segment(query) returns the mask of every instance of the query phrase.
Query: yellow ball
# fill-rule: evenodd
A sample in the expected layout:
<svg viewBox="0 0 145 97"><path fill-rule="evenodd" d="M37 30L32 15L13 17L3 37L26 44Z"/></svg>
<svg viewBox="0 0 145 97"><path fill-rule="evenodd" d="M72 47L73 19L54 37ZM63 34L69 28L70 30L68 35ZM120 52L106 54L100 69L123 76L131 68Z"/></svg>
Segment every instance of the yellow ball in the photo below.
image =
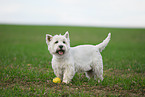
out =
<svg viewBox="0 0 145 97"><path fill-rule="evenodd" d="M61 79L57 77L53 79L53 82L56 83L61 83Z"/></svg>

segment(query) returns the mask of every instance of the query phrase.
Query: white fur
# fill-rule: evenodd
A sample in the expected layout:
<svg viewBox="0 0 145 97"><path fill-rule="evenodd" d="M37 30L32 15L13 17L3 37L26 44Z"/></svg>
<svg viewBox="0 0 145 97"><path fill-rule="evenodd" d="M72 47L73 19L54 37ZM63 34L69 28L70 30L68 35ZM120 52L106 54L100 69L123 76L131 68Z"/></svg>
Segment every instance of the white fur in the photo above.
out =
<svg viewBox="0 0 145 97"><path fill-rule="evenodd" d="M52 67L56 76L62 79L64 83L69 83L72 79L76 72L86 72L86 77L90 78L94 77L94 79L99 78L98 82L103 81L103 64L102 57L100 53L107 45L110 40L111 34L112 33L109 33L107 38L101 43L97 45L82 45L74 47L70 47L69 33L67 32L66 31L65 35L58 35L52 36L48 34L46 34L46 44L47 42L49 52L51 53L53 57L52 60ZM60 50L60 46L60 45L64 47L61 50L65 51L64 53L57 51Z"/></svg>

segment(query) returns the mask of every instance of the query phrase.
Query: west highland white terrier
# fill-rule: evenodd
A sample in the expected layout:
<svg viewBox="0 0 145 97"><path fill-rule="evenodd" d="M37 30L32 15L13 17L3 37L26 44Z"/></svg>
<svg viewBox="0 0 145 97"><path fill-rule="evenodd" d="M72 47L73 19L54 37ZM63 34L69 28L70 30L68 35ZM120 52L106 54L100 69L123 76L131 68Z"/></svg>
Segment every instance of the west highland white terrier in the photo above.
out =
<svg viewBox="0 0 145 97"><path fill-rule="evenodd" d="M102 57L100 53L107 45L110 40L111 34L112 33L109 33L107 38L101 43L97 45L82 45L74 47L70 47L70 43L69 34L67 31L64 35L57 35L53 36L48 34L46 34L46 44L47 42L49 52L51 53L53 57L52 60L52 67L56 76L60 78L62 81L63 82L67 84L68 83L72 80L76 72L84 72L86 73L86 77L90 78L94 78L94 79L98 78L98 82L103 81L103 64Z"/></svg>

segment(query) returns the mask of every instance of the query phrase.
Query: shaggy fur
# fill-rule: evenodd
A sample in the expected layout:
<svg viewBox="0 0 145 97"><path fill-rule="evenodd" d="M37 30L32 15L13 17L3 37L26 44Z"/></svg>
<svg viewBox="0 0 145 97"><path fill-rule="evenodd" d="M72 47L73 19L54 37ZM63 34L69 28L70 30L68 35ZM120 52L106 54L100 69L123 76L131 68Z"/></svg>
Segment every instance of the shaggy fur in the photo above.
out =
<svg viewBox="0 0 145 97"><path fill-rule="evenodd" d="M101 43L97 45L82 45L74 47L70 47L70 43L69 34L70 33L66 32L65 35L58 35L52 36L48 34L46 34L46 44L47 42L49 52L51 53L53 57L52 60L52 67L54 71L55 75L63 80L64 83L69 83L72 79L76 72L84 72L86 73L86 77L91 78L95 78L93 79L99 78L98 81L98 82L103 81L103 64L102 57L100 53L107 45L110 40L111 34L112 33L109 33L107 38Z"/></svg>

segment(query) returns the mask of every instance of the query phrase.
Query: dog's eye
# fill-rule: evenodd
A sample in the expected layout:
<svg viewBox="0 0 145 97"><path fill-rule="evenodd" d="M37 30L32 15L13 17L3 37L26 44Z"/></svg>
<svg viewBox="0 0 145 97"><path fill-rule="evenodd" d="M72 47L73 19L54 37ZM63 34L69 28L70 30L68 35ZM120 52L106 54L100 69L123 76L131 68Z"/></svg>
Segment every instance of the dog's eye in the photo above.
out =
<svg viewBox="0 0 145 97"><path fill-rule="evenodd" d="M64 44L67 42L63 41Z"/></svg>
<svg viewBox="0 0 145 97"><path fill-rule="evenodd" d="M54 43L57 44L59 42L57 41Z"/></svg>

